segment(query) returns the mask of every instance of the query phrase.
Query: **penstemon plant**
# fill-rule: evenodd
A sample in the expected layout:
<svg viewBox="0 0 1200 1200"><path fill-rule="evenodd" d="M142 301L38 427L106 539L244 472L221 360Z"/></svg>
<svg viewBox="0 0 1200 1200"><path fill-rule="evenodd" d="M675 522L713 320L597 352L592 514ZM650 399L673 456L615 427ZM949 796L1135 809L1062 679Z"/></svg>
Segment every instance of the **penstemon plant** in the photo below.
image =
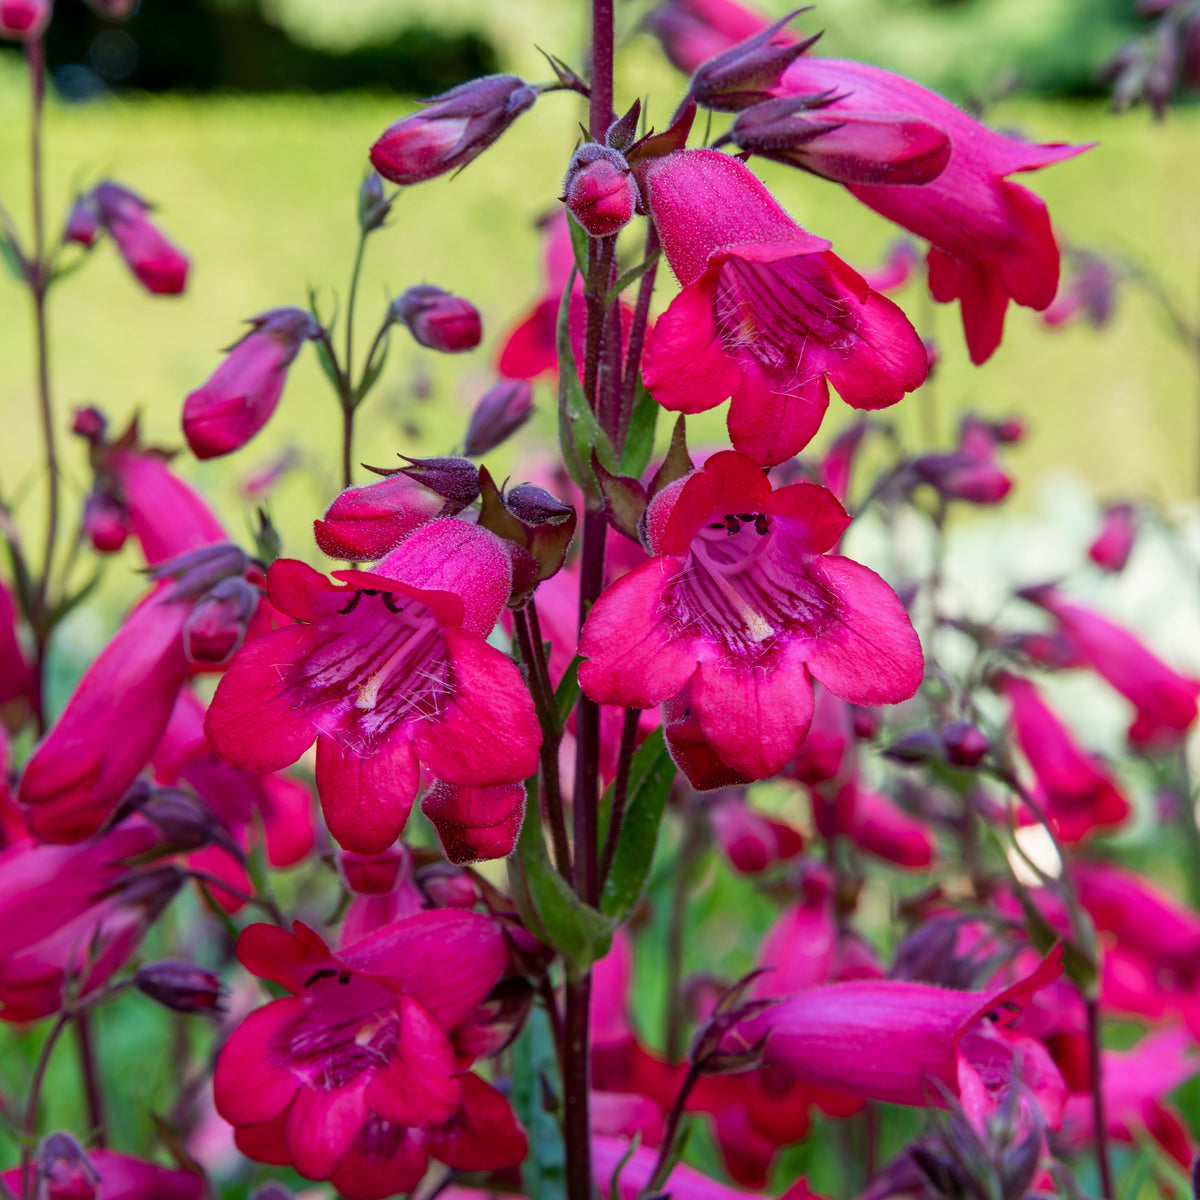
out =
<svg viewBox="0 0 1200 1200"><path fill-rule="evenodd" d="M15 504L2 509L13 586L0 588L0 751L28 723L37 736L0 794L0 1020L47 1031L10 1039L30 1068L0 1106L12 1136L9 1200L198 1200L210 1184L275 1196L302 1177L354 1200L501 1192L545 1200L786 1195L1002 1197L1139 1187L1150 1177L1176 1194L1195 1142L1167 1095L1198 1070L1200 912L1117 859L1111 839L1134 815L1127 782L1084 748L1042 685L1055 674L1090 670L1132 706L1125 771L1171 796L1184 868L1200 879L1200 849L1184 742L1196 720L1200 683L1168 666L1131 632L1075 598L1073 574L999 583L1025 620L982 614L952 588L952 513L1002 503L1013 482L1000 457L1024 424L964 415L954 448L909 447L880 413L924 386L937 354L886 292L907 285L921 259L912 241L865 277L788 214L752 169L766 158L832 182L924 242L932 298L959 305L970 359L982 365L1000 345L1009 302L1047 311L1058 291L1060 253L1044 203L1010 178L1080 153L994 132L924 88L873 66L815 56L816 40L725 0L662 0L648 22L687 82L663 123L613 93L613 0L594 0L586 68L549 55L550 82L499 74L463 83L394 123L370 146L344 312L327 317L316 302L264 311L182 406L182 437L198 460L237 453L273 418L294 360L311 343L330 385L341 487L313 528L327 571L282 551L266 514L243 549L134 423L115 437L96 407L72 415L95 481L63 552L59 424L49 381L47 295L106 235L151 294L182 291L189 266L128 187L105 180L78 196L60 236L47 235L41 168L47 0L0 0L0 32L25 43L31 91L32 237L4 216L3 250L32 299L47 503L44 550L32 555ZM402 331L434 353L470 354L483 338L473 303L426 282L405 289L362 340L358 278L401 190L467 167L533 105L585 101L587 117L545 226L547 291L511 333L456 452L360 466L354 427ZM42 689L58 624L89 595L70 586L80 553L118 553L133 534L149 587L51 722ZM108 1102L125 1104L126 1070L95 1037L94 1012L151 1002L175 1013L176 1091L154 1115L162 1166L148 1141L111 1148ZM559 456L513 485L480 461L526 426L538 379L555 386ZM81 1124L68 1133L44 1120L51 1057L69 1029L79 1042ZM1116 505L1075 574L1120 574L1150 513ZM728 445L689 449L685 418L728 403ZM859 414L814 456L832 390ZM890 582L843 550L872 534L886 545ZM1150 1027L1134 1046L1104 1046L1112 1017ZM1086 301L1067 289L1048 319L1065 320ZM211 1039L187 1032L198 1014L213 1022ZM219 1128L240 1153L213 1152Z"/></svg>

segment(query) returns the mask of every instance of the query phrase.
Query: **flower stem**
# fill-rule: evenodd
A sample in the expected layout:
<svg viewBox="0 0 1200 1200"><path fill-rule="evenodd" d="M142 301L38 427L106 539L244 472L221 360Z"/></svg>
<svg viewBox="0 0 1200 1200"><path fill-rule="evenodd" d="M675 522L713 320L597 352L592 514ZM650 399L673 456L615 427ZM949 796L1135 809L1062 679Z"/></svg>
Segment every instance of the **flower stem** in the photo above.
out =
<svg viewBox="0 0 1200 1200"><path fill-rule="evenodd" d="M107 1124L105 1107L94 1041L91 1035L90 1014L85 1010L77 1012L75 1019L80 1068L87 1104L92 1136L96 1144L102 1148L107 1144Z"/></svg>
<svg viewBox="0 0 1200 1200"><path fill-rule="evenodd" d="M616 777L613 786L613 803L599 869L600 887L604 886L614 858L627 799L630 771L641 710L630 708L625 711Z"/></svg>
<svg viewBox="0 0 1200 1200"><path fill-rule="evenodd" d="M347 302L345 341L345 374L348 379L353 379L353 347L354 313L357 293L366 244L367 231L360 229L358 242L350 280Z"/></svg>
<svg viewBox="0 0 1200 1200"><path fill-rule="evenodd" d="M1091 1096L1097 1166L1100 1179L1103 1200L1114 1200L1114 1187L1108 1150L1102 1089L1102 1074L1099 1006L1096 997L1090 997L1085 1000L1087 1017Z"/></svg>
<svg viewBox="0 0 1200 1200"><path fill-rule="evenodd" d="M32 1157L36 1138L37 1114L44 1077L54 1048L69 1019L69 1013L63 1012L59 1016L43 1044L35 1067L25 1108L20 1155L21 1200L33 1200L36 1193L36 1173L33 1169Z"/></svg>
<svg viewBox="0 0 1200 1200"><path fill-rule="evenodd" d="M650 1177L639 1193L638 1200L661 1192L669 1176L687 1099L701 1076L696 1065L692 1062L677 1092L665 1122L663 1136L656 1161Z"/></svg>

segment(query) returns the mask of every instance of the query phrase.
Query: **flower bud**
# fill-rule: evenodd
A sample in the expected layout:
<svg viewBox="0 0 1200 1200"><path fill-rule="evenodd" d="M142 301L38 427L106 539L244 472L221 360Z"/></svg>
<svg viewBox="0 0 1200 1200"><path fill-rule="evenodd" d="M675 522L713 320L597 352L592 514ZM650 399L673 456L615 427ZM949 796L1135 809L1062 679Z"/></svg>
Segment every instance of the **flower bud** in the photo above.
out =
<svg viewBox="0 0 1200 1200"><path fill-rule="evenodd" d="M183 293L186 283L190 260L146 217L150 207L140 196L111 181L98 184L92 193L101 226L111 235L128 267L142 285L153 294L168 295Z"/></svg>
<svg viewBox="0 0 1200 1200"><path fill-rule="evenodd" d="M129 518L124 506L106 490L96 490L91 493L85 501L81 524L82 531L97 552L103 554L116 553L122 548L129 534Z"/></svg>
<svg viewBox="0 0 1200 1200"><path fill-rule="evenodd" d="M947 761L955 766L969 768L978 766L990 749L990 740L984 732L969 722L960 721L951 723L942 729L941 736Z"/></svg>
<svg viewBox="0 0 1200 1200"><path fill-rule="evenodd" d="M132 871L120 879L107 893L122 907L141 910L143 919L147 926L153 922L179 890L184 881L183 872L172 865L157 868Z"/></svg>
<svg viewBox="0 0 1200 1200"><path fill-rule="evenodd" d="M470 457L478 457L499 446L527 421L532 413L532 387L528 380L500 380L483 395L475 407L465 438L464 454Z"/></svg>
<svg viewBox="0 0 1200 1200"><path fill-rule="evenodd" d="M77 408L73 414L72 429L73 433L84 438L93 444L101 442L104 438L108 423L106 417L98 408L91 406Z"/></svg>
<svg viewBox="0 0 1200 1200"><path fill-rule="evenodd" d="M165 960L147 965L139 969L135 977L135 986L144 994L172 1011L183 1013L216 1012L225 1011L222 1001L223 991L219 975L189 962L174 960Z"/></svg>
<svg viewBox="0 0 1200 1200"><path fill-rule="evenodd" d="M100 1175L77 1141L66 1133L56 1132L43 1139L37 1149L37 1166L45 1200L94 1200L98 1190Z"/></svg>
<svg viewBox="0 0 1200 1200"><path fill-rule="evenodd" d="M940 739L932 730L921 729L908 732L887 746L882 751L883 756L895 762L910 765L942 761L944 756L944 748Z"/></svg>
<svg viewBox="0 0 1200 1200"><path fill-rule="evenodd" d="M390 125L370 150L371 163L385 179L406 186L422 182L466 165L497 140L519 115L531 107L537 98L537 90L515 75L497 74L472 80L423 102L427 107Z"/></svg>
<svg viewBox="0 0 1200 1200"><path fill-rule="evenodd" d="M771 99L787 67L819 40L820 33L799 43L785 29L786 25L805 9L797 9L767 28L701 63L692 74L688 94L700 107L720 112L737 112Z"/></svg>
<svg viewBox="0 0 1200 1200"><path fill-rule="evenodd" d="M574 219L592 238L614 235L629 222L639 202L640 194L628 163L619 151L596 143L586 143L575 152L564 180L562 198Z"/></svg>
<svg viewBox="0 0 1200 1200"><path fill-rule="evenodd" d="M477 886L469 872L449 863L434 863L417 871L416 882L435 907L473 908L479 898Z"/></svg>
<svg viewBox="0 0 1200 1200"><path fill-rule="evenodd" d="M150 571L151 578L157 582L170 579L175 581L171 594L171 599L198 598L226 578L244 575L249 565L246 554L230 542L202 546L160 563Z"/></svg>
<svg viewBox="0 0 1200 1200"><path fill-rule="evenodd" d="M89 248L93 246L99 233L99 213L95 200L91 195L85 194L77 198L69 214L62 236L64 242L72 242Z"/></svg>
<svg viewBox="0 0 1200 1200"><path fill-rule="evenodd" d="M49 22L51 13L51 0L0 0L0 37L24 41L33 41L41 36Z"/></svg>
<svg viewBox="0 0 1200 1200"><path fill-rule="evenodd" d="M482 326L479 312L469 301L431 285L419 285L409 289L391 303L388 322L403 322L420 345L443 353L459 353L475 348L481 340Z"/></svg>
<svg viewBox="0 0 1200 1200"><path fill-rule="evenodd" d="M271 310L250 319L252 330L230 348L227 357L206 383L186 396L182 416L182 427L190 449L200 459L222 456L244 445L261 430L276 409L290 368L304 342L321 336L322 328L310 312L299 308L288 307Z"/></svg>
<svg viewBox="0 0 1200 1200"><path fill-rule="evenodd" d="M123 798L113 819L119 820L130 813L138 812L157 829L163 837L162 852L196 851L211 844L219 845L238 861L244 858L242 851L211 809L197 797L178 788L162 786L138 780Z"/></svg>
<svg viewBox="0 0 1200 1200"><path fill-rule="evenodd" d="M480 494L480 486L478 470L470 460L461 456L441 456L425 458L411 458L402 455L409 465L395 470L420 483L451 503L457 505L456 511L474 502ZM375 469L377 474L390 474L394 472Z"/></svg>
<svg viewBox="0 0 1200 1200"><path fill-rule="evenodd" d="M382 177L373 169L366 177L360 187L358 195L358 215L361 231L367 233L382 227L390 213L392 202L386 198Z"/></svg>
<svg viewBox="0 0 1200 1200"><path fill-rule="evenodd" d="M1103 570L1114 573L1120 572L1125 566L1132 551L1136 535L1134 508L1128 504L1116 504L1104 509L1100 531L1090 546L1088 552L1090 560Z"/></svg>
<svg viewBox="0 0 1200 1200"><path fill-rule="evenodd" d="M258 608L260 592L242 577L230 577L220 581L199 601L184 623L182 632L184 653L188 661L217 665L227 662L241 645L249 622Z"/></svg>

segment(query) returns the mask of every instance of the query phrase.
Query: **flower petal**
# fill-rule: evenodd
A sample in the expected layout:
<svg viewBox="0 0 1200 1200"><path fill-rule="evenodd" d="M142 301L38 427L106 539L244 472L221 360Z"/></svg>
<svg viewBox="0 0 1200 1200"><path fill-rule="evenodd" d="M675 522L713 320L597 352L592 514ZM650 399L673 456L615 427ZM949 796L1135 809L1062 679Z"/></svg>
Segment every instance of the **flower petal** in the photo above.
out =
<svg viewBox="0 0 1200 1200"><path fill-rule="evenodd" d="M323 810L331 835L344 848L365 855L380 854L393 843L403 830L419 786L419 768L407 725L402 725L375 746L354 746L338 737L321 734L317 739L316 780Z"/></svg>

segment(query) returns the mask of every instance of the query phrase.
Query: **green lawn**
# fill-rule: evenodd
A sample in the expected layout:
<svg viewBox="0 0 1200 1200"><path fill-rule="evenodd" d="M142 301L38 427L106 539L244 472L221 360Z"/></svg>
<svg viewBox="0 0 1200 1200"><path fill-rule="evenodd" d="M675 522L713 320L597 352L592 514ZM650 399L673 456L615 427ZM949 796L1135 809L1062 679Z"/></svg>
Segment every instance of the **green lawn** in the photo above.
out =
<svg viewBox="0 0 1200 1200"><path fill-rule="evenodd" d="M407 105L387 96L127 99L48 111L49 181L56 222L73 187L112 174L158 202L160 222L195 259L188 294L179 300L147 297L129 278L108 244L53 298L54 394L63 421L76 403L97 403L118 420L140 409L147 434L162 445L179 445L178 414L183 397L212 371L243 318L272 306L304 303L308 286L316 286L328 312L344 296L354 235L354 198L370 143ZM486 317L486 344L476 355L440 360L398 336L385 381L363 417L359 459L387 463L396 452L444 452L460 438L471 396L484 387L498 337L538 291L540 266L533 220L554 205L580 111L570 95L551 95L460 178L436 180L401 197L391 227L374 239L360 298L360 346L387 297L416 282L431 281L474 298ZM1008 338L993 360L980 370L967 363L956 313L932 306L915 286L900 298L923 331L935 334L945 358L933 387L944 438L959 407L1027 416L1033 436L1011 459L1022 480L1016 500L1033 495L1039 477L1058 468L1081 473L1104 495L1138 493L1174 499L1192 495L1198 441L1195 380L1185 353L1167 337L1147 300L1127 292L1107 333L1080 328L1051 334L1027 310L1010 310ZM1027 178L1047 199L1060 230L1076 243L1117 249L1154 267L1193 307L1200 268L1200 224L1193 218L1200 181L1197 114L1186 111L1155 127L1140 113L1117 119L1096 106L1024 105L995 110L992 120L1045 140L1101 141L1082 158ZM273 502L290 552L312 556L305 528L336 486L336 415L314 358L308 351L296 365L280 410L262 437L231 459L201 465L181 455L178 468L213 497L237 534L246 520L231 483L294 444L314 470L289 477ZM0 278L0 402L6 436L0 442L0 493L22 500L21 523L35 528L40 505L29 492L37 463L27 305L14 281ZM832 238L839 253L858 266L874 266L893 236L893 229L831 184L766 164L762 172L801 223ZM0 126L0 198L24 221L27 189L22 76L0 73L0 101L10 118ZM618 98L649 93L652 116L661 122L677 83L641 48L627 62ZM415 372L431 372L436 401L414 406L408 398ZM71 488L78 495L85 485L83 447L71 444L66 455ZM919 427L919 399L909 399L892 412L914 436ZM719 417L696 431L718 436ZM422 430L417 438L403 428L412 418Z"/></svg>

